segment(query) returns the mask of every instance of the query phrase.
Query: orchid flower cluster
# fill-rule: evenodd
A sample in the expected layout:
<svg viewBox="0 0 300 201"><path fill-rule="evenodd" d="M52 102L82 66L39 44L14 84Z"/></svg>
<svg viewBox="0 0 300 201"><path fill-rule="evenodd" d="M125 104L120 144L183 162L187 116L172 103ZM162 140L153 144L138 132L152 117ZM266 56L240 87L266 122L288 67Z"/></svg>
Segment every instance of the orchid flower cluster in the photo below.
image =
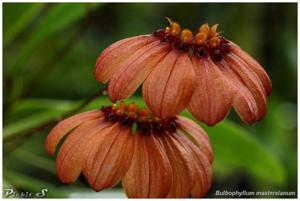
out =
<svg viewBox="0 0 300 201"><path fill-rule="evenodd" d="M201 26L196 34L187 29L182 29L179 24L167 18L169 25L164 29L160 29L149 35L142 35L124 39L112 44L103 51L98 58L95 65L94 75L96 80L103 83L108 83L108 95L112 105L72 116L58 123L51 131L46 140L46 149L49 154L53 154L57 146L63 138L67 136L61 146L56 159L56 168L59 179L64 183L74 183L82 172L89 184L96 191L111 188L121 182L126 195L131 198L166 198L205 197L212 184L212 172L213 152L208 135L197 123L179 114L186 109L199 121L211 126L223 120L233 107L243 121L250 124L260 120L265 116L267 102L266 97L270 95L272 87L271 82L267 74L260 64L236 44L221 36L217 24L212 26L205 24ZM126 104L122 101L129 97L141 86L146 108L140 108L134 103Z"/></svg>

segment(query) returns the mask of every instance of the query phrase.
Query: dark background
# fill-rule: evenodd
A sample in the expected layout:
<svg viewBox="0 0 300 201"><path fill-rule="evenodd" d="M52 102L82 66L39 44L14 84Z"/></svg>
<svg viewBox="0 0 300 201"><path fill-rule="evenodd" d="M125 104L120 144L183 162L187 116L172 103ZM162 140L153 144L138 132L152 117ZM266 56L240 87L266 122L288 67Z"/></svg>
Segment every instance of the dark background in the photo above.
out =
<svg viewBox="0 0 300 201"><path fill-rule="evenodd" d="M122 197L121 184L112 190L96 193L90 189L83 178L72 185L61 184L55 174L54 157L47 156L44 150L44 140L52 126L51 121L58 119L83 101L97 92L103 86L93 79L93 67L98 54L111 43L130 36L152 33L158 28L167 26L166 15L184 27L196 31L200 25L207 22L211 24L218 23L223 36L235 42L248 52L262 64L270 76L273 84L273 93L268 99L268 114L261 122L248 126L241 122L233 110L227 119L213 128L203 127L208 131L215 153L213 186L207 197L225 197L215 195L216 190L241 191L297 191L297 3L187 3L141 3L79 4L3 3L3 88L4 92L3 103L3 137L4 157L3 161L4 179L4 188L12 188L19 192L38 192L43 188L49 189L47 197ZM83 109L98 108L107 103L107 99L104 95ZM141 102L140 89L130 100ZM257 197L279 197L267 195ZM185 111L183 115L190 116Z"/></svg>

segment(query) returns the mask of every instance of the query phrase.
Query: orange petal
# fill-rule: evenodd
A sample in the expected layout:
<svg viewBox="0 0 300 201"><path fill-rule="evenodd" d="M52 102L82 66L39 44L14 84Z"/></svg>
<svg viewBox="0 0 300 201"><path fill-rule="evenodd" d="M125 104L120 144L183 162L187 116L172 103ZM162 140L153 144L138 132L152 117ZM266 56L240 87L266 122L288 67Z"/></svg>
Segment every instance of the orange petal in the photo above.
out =
<svg viewBox="0 0 300 201"><path fill-rule="evenodd" d="M96 62L95 67L94 73L95 79L99 81L100 82L106 83L111 77L116 70L119 69L121 63L125 61L129 56L133 54L138 50L148 44L154 41L158 40L158 39L149 35L140 35L142 36L137 36L121 40L111 45L104 50L99 56Z"/></svg>
<svg viewBox="0 0 300 201"><path fill-rule="evenodd" d="M240 48L239 46L232 42L230 42L230 45L231 51L247 63L249 67L250 68L255 72L261 81L264 87L266 95L268 96L271 94L272 88L272 84L270 79L268 75L261 65L253 58L247 53Z"/></svg>
<svg viewBox="0 0 300 201"><path fill-rule="evenodd" d="M45 144L45 147L48 154L53 154L55 151L57 145L64 136L66 135L73 129L82 123L82 122L94 119L99 118L102 116L102 112L99 110L92 110L94 111L90 111L78 114L70 117L58 123L51 131L47 137Z"/></svg>
<svg viewBox="0 0 300 201"><path fill-rule="evenodd" d="M261 83L259 79L256 75L251 73L251 71L247 68L247 64L244 63L241 59L236 56L232 54L227 54L224 58L225 60L231 68L241 79L243 83L249 90L252 94L254 99L255 99L258 110L258 114L259 116L258 120L260 120L265 116L267 107L266 106L266 98L263 87L260 85Z"/></svg>
<svg viewBox="0 0 300 201"><path fill-rule="evenodd" d="M193 94L188 106L189 111L195 116L198 120L203 122L210 126L214 125L225 118L229 111L232 103L232 99L226 79L222 73L218 68L211 60L210 58L205 59L201 59L194 55L192 59L193 64L196 76L196 87Z"/></svg>
<svg viewBox="0 0 300 201"><path fill-rule="evenodd" d="M97 160L95 160L96 155L98 152L99 148L103 147L105 145L102 145L103 142L107 135L108 136L109 135L115 137L115 134L119 132L120 131L120 127L119 124L113 124L112 126L104 128L101 132L94 136L90 141L93 141L93 145L89 147L88 151L87 149L87 154L83 161L82 166L83 173L91 187L94 183L95 182L96 172L95 173L96 170L93 171L93 168ZM112 132L113 134L113 135L111 134Z"/></svg>
<svg viewBox="0 0 300 201"><path fill-rule="evenodd" d="M148 196L150 198L154 198L165 197L166 195L169 191L171 186L172 178L172 172L171 165L169 161L165 151L159 142L154 136L155 135L151 135L149 136L145 136L144 140L145 140L147 147L149 157L150 173L149 171L150 177L149 189Z"/></svg>
<svg viewBox="0 0 300 201"><path fill-rule="evenodd" d="M137 60L129 59L123 63L123 66L119 68L116 72L112 77L109 83L108 94L113 103L114 101L124 99L130 96L139 86L146 78L157 65L165 56L170 50L170 46L168 44L164 44L153 47L147 51L145 51L143 55L137 56Z"/></svg>
<svg viewBox="0 0 300 201"><path fill-rule="evenodd" d="M156 115L162 118L169 118L174 116L178 114L185 108L189 101L194 89L195 76L192 64L190 59L187 53L182 53L176 50L172 50L157 66L153 71L148 77L144 83L143 88L143 93L144 99L148 106L152 111Z"/></svg>
<svg viewBox="0 0 300 201"><path fill-rule="evenodd" d="M208 160L203 153L198 150L195 148L193 148L192 155L193 160L195 165L195 171L197 172L195 178L195 182L193 187L191 191L191 197L194 198L204 197L207 193L210 188L211 188L212 182L212 169Z"/></svg>
<svg viewBox="0 0 300 201"><path fill-rule="evenodd" d="M180 130L184 131L186 136L186 134L192 137L196 141L196 145L203 151L209 160L211 164L213 160L213 152L211 144L209 139L205 131L197 124L191 120L187 118L181 116L177 116L177 118L176 122L178 125Z"/></svg>
<svg viewBox="0 0 300 201"><path fill-rule="evenodd" d="M193 167L195 171L194 178L194 185L191 191L191 197L195 198L196 197L204 197L207 193L211 186L212 182L212 167L206 155L202 153L200 149L188 139L186 138L182 138L180 142L185 148L189 150L190 154L191 160L193 163Z"/></svg>
<svg viewBox="0 0 300 201"><path fill-rule="evenodd" d="M100 191L103 189L112 187L119 183L127 171L129 167L131 161L133 150L133 137L130 129L118 126L114 129L111 132L105 135L103 139L100 139L100 143L98 142L94 145L96 148L91 149L88 156L84 166L84 172L90 184L95 191Z"/></svg>
<svg viewBox="0 0 300 201"><path fill-rule="evenodd" d="M129 198L164 198L168 192L170 188L172 177L171 167L167 156L164 150L159 142L153 134L148 135L144 135L137 133L134 137L134 152L131 165L123 180L123 187L126 193Z"/></svg>
<svg viewBox="0 0 300 201"><path fill-rule="evenodd" d="M259 116L258 113L258 109L255 100L253 96L247 87L243 84L241 79L237 76L225 61L221 61L223 62L217 62L216 65L221 69L224 74L228 79L227 80L229 85L227 85L231 88L233 101L233 106L236 111L240 117L243 121L250 124L258 120Z"/></svg>
<svg viewBox="0 0 300 201"><path fill-rule="evenodd" d="M169 134L169 133L160 137L161 141L164 146L172 168L173 178L171 186L169 192L167 196L169 198L184 198L188 197L194 185L194 180L195 170L193 167L193 163L191 160L190 153L178 142L184 137L176 133Z"/></svg>
<svg viewBox="0 0 300 201"><path fill-rule="evenodd" d="M92 137L97 134L102 130L110 124L106 123L101 119L97 119L95 120L91 120L84 123L77 128L72 132L68 136L62 145L58 153L56 160L56 166L58 176L62 182L67 183L72 183L76 181L81 172L82 168L81 169L82 162L86 155L86 151L90 148L87 145Z"/></svg>
<svg viewBox="0 0 300 201"><path fill-rule="evenodd" d="M128 171L125 175L122 182L123 182L123 187L126 193L129 198L147 198L148 196L148 192L150 180L150 173L149 157L147 149L145 142L142 137L140 133L136 133L134 137L134 151L132 161L130 167Z"/></svg>

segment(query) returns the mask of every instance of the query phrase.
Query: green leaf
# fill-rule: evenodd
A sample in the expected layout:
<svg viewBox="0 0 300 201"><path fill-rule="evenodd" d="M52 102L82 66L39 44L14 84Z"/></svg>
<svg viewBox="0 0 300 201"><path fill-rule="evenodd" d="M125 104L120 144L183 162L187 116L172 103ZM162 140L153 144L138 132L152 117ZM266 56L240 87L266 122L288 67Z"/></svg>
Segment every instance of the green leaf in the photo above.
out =
<svg viewBox="0 0 300 201"><path fill-rule="evenodd" d="M19 101L14 105L14 108L11 113L14 117L18 115L22 117L4 126L3 133L3 137L4 141L10 138L18 138L19 134L21 135L30 130L38 127L48 122L61 118L61 116L74 108L76 108L79 102L77 101L75 102L59 100L41 99L29 99L25 100ZM103 105L107 105L110 103L108 99L103 98L98 101L95 101L94 106L99 108ZM27 114L25 117L22 115L23 113ZM83 109L88 111L88 107Z"/></svg>
<svg viewBox="0 0 300 201"><path fill-rule="evenodd" d="M9 4L5 3L4 6L4 27L3 40L4 46L6 46L14 40L18 35L30 22L33 18L39 14L46 4L37 3L33 4L28 3L26 4L13 4L9 3ZM16 12L18 13L18 17L16 17Z"/></svg>
<svg viewBox="0 0 300 201"><path fill-rule="evenodd" d="M53 160L48 159L37 155L22 148L18 148L20 149L16 149L11 155L13 157L33 167L36 167L40 169L45 170L55 175L56 173L55 168L54 170L55 165Z"/></svg>
<svg viewBox="0 0 300 201"><path fill-rule="evenodd" d="M31 129L43 124L56 118L63 114L61 113L63 112L51 111L45 111L34 114L33 114L21 120L14 123L7 125L9 126L4 127L3 134L3 139L5 140L8 138L14 137L20 133L25 132Z"/></svg>
<svg viewBox="0 0 300 201"><path fill-rule="evenodd" d="M17 70L23 66L26 61L30 56L34 50L37 45L44 40L55 34L57 34L85 15L90 8L89 4L76 3L72 4L68 4L61 3L63 4L56 4L52 5L46 13L39 21L30 35L30 38L26 42L21 50L15 59L16 62L14 66L14 70ZM62 36L63 38L63 33Z"/></svg>
<svg viewBox="0 0 300 201"><path fill-rule="evenodd" d="M12 115L16 115L21 112L27 111L31 112L29 111L43 110L43 111L47 110L66 111L72 107L73 105L74 107L74 101L61 100L51 99L38 99L30 98L32 99L27 99L20 101L16 102L13 106Z"/></svg>

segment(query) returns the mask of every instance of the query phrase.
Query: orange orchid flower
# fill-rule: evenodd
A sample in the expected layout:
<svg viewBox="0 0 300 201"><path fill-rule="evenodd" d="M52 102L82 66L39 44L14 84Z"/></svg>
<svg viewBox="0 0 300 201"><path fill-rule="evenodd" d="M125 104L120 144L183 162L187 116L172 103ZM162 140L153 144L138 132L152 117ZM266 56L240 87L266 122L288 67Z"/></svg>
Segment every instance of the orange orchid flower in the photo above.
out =
<svg viewBox="0 0 300 201"><path fill-rule="evenodd" d="M194 36L190 30L186 29L182 30L179 24L168 19L170 25L164 29L157 30L154 34L137 36L121 40L106 48L99 56L95 65L94 75L96 80L104 83L108 82L108 95L112 102L124 99L132 95L141 84L143 84L143 97L150 110L160 118L167 119L177 115L186 108L199 120L211 126L223 120L229 112L231 107L235 109L243 121L250 124L262 119L266 113L266 97L270 95L272 88L271 82L267 74L260 64L237 45L221 36L217 30L218 24L211 26L207 24L202 25Z"/></svg>
<svg viewBox="0 0 300 201"><path fill-rule="evenodd" d="M75 115L62 121L55 126L48 136L46 142L46 149L49 154L53 154L57 146L63 138L67 136L61 146L56 159L56 167L58 176L63 183L74 183L82 172L90 185L95 191L100 191L106 188L111 188L122 181L124 190L129 198L163 198L204 197L212 185L212 169L211 164L213 160L212 149L207 135L204 130L191 120L180 116L166 120L158 118L145 109L140 109L133 103L126 106L123 102L119 105L113 104L112 106ZM132 129L136 125L136 132Z"/></svg>

